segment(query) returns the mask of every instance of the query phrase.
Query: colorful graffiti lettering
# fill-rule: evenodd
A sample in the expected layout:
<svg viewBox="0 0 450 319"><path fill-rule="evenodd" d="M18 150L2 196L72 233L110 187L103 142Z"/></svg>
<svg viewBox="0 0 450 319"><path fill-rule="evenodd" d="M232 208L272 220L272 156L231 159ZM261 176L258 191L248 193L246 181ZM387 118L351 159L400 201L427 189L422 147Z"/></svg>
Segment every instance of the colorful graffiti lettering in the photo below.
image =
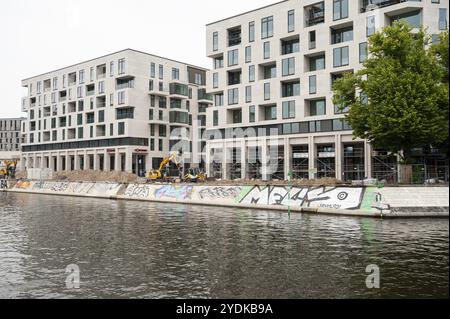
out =
<svg viewBox="0 0 450 319"><path fill-rule="evenodd" d="M170 185L166 185L155 191L155 197L158 199L167 198L179 200L185 200L190 199L194 188L193 186L182 186L178 187Z"/></svg>

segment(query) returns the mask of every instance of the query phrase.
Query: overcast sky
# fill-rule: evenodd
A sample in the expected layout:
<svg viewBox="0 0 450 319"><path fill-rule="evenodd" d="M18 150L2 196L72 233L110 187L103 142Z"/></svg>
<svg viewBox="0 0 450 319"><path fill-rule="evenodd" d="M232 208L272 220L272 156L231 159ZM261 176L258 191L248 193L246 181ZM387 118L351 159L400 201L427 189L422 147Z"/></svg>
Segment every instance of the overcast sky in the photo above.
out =
<svg viewBox="0 0 450 319"><path fill-rule="evenodd" d="M276 2L278 0L166 0L160 1L138 0L15 0L13 1L0 1L0 68L1 72L0 83L0 117L10 117L23 115L20 110L21 97L27 94L21 86L21 80L26 78L124 49L131 48L201 66L210 67L211 63L205 56L205 24Z"/></svg>

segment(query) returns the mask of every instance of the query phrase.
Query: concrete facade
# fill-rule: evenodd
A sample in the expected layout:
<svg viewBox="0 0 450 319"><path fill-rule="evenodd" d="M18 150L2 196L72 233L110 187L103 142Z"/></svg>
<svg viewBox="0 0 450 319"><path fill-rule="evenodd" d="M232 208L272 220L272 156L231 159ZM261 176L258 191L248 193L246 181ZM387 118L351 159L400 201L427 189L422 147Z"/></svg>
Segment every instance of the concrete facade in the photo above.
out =
<svg viewBox="0 0 450 319"><path fill-rule="evenodd" d="M3 165L3 161L16 161L20 162L20 154L21 146L24 141L24 138L22 133L21 124L26 118L0 118L0 165Z"/></svg>
<svg viewBox="0 0 450 319"><path fill-rule="evenodd" d="M47 168L57 171L86 170L125 171L143 176L149 170L158 166L162 159L168 156L170 151L182 148L184 164L196 162L190 145L196 131L204 128L206 116L205 109L211 102L205 92L206 76L206 69L129 49L24 80L22 84L28 91L28 96L22 99L22 111L27 112L27 118L23 125L22 130L26 137L22 150L22 168Z"/></svg>
<svg viewBox="0 0 450 319"><path fill-rule="evenodd" d="M214 105L207 110L207 128L208 138L206 154L208 175L228 179L250 178L273 179L287 179L291 171L294 178L317 178L328 177L343 180L360 180L366 178L382 178L395 168L396 162L386 162L378 157L387 154L384 150L375 150L366 141L353 138L351 127L344 121L345 114L333 105L332 81L346 72L354 72L360 69L366 57L368 36L398 19L407 19L410 23L425 26L434 37L448 28L448 1L423 0L419 1L288 0L209 24L206 29L207 55L213 62L213 68L208 74L208 92L213 94Z"/></svg>

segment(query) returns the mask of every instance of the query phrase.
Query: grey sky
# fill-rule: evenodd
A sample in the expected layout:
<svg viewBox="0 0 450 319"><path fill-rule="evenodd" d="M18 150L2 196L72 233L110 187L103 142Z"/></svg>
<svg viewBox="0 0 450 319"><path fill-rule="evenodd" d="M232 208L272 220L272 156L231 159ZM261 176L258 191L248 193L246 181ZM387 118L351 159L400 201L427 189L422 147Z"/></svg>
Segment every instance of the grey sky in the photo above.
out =
<svg viewBox="0 0 450 319"><path fill-rule="evenodd" d="M169 0L162 1L132 0L15 0L13 1L0 1L0 69L2 73L0 80L1 103L0 108L0 117L8 117L24 115L20 112L21 97L26 94L21 86L22 79L127 48L131 48L201 66L210 67L210 61L205 56L205 24L275 2L276 0Z"/></svg>

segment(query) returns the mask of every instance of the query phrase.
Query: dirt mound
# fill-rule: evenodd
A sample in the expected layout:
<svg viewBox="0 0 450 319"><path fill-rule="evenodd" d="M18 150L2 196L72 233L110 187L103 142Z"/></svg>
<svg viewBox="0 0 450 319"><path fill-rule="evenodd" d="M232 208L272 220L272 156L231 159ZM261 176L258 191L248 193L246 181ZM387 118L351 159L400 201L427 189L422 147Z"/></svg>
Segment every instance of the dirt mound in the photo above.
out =
<svg viewBox="0 0 450 319"><path fill-rule="evenodd" d="M59 181L80 182L105 182L128 183L134 183L138 181L138 177L134 174L123 172L118 172L112 171L110 172L100 171L88 170L84 171L57 172L54 179Z"/></svg>

